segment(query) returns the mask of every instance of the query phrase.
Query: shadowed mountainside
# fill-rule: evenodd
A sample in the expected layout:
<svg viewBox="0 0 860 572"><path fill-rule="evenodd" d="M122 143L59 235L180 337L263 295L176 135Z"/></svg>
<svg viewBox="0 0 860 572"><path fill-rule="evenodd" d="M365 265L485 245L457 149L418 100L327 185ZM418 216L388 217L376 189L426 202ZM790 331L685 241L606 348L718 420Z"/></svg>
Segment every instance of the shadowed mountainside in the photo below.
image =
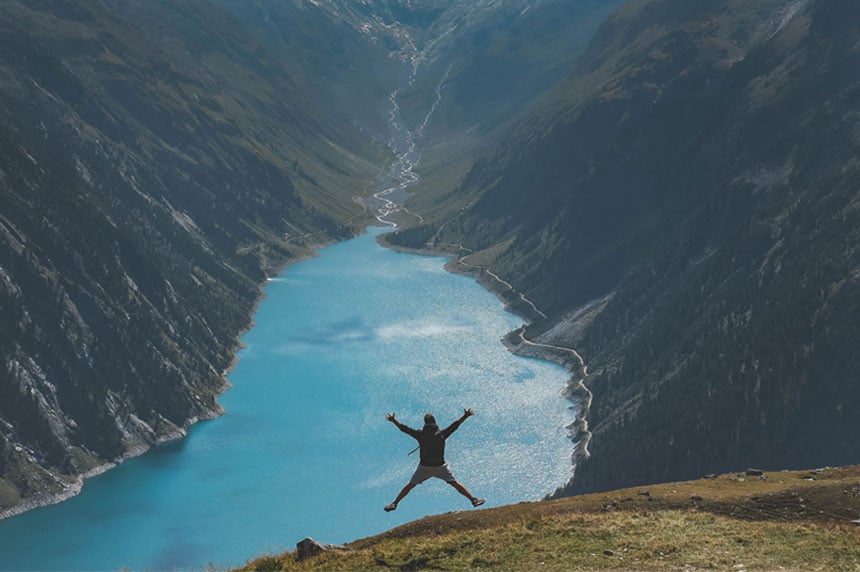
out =
<svg viewBox="0 0 860 572"><path fill-rule="evenodd" d="M417 52L413 56L417 71L413 81L399 92L398 100L405 123L415 127L422 160L418 171L421 178L409 191L410 210L420 212L423 218L445 220L475 199L473 189L459 185L476 159L498 140L501 132L516 118L526 115L532 104L569 76L575 63L602 22L621 4L621 0L520 0L512 1L482 0L478 2L450 2L427 24L410 32ZM427 109L433 107L432 121L427 121ZM412 225L415 221L406 219L403 224Z"/></svg>
<svg viewBox="0 0 860 572"><path fill-rule="evenodd" d="M438 192L474 198L465 208L390 237L391 243L468 253L459 268L475 273L488 266L550 316L527 330L528 339L576 349L587 362L593 401L587 415L592 457L580 460L573 483L564 493L601 490L735 469L753 463L772 468L851 463L860 459L857 441L860 418L850 412L860 400L857 357L860 284L858 197L860 134L860 41L858 4L847 0L682 2L673 0L630 1L602 26L568 81L548 95L478 160L458 187ZM582 312L584 305L595 302L594 311Z"/></svg>
<svg viewBox="0 0 860 572"><path fill-rule="evenodd" d="M337 91L359 73L366 83L352 100L371 110L384 96L393 65L385 50L308 3L278 3L282 35L270 34L215 2L12 0L0 12L0 334L3 370L0 376L0 510L69 494L79 486L76 476L183 433L188 423L219 413L215 398L226 386L224 375L267 273L309 252L307 245L350 236L368 217L349 197L372 182L388 154L370 135L383 121L366 113L367 125L360 125L338 101ZM314 38L308 23L327 34Z"/></svg>
<svg viewBox="0 0 860 572"><path fill-rule="evenodd" d="M341 547L297 560L297 552L259 558L247 564L243 571L312 570L537 570L682 570L715 569L852 571L860 564L860 529L850 523L860 512L860 471L857 466L834 469L768 473L763 475L729 474L696 481L683 482L540 502L434 516L411 522L380 535L356 541Z"/></svg>

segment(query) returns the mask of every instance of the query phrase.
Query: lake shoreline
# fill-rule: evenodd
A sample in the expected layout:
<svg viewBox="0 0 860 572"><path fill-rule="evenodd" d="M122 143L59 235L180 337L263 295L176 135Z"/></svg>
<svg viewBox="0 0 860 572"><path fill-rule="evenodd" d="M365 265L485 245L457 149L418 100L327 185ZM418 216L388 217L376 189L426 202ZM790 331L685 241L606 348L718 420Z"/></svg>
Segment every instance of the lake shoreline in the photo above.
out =
<svg viewBox="0 0 860 572"><path fill-rule="evenodd" d="M0 521L14 517L36 509L59 504L80 494L87 480L117 467L125 461L138 457L150 451L157 446L185 438L191 428L199 422L213 420L223 415L227 411L217 403L218 399L233 387L227 377L235 368L239 361L239 353L245 346L241 340L255 325L254 316L266 295L265 288L271 278L280 275L292 265L318 256L318 250L338 241L328 240L302 247L308 251L294 258L288 258L268 268L268 277L258 285L258 292L251 308L247 325L236 334L234 343L230 349L232 357L227 367L222 370L220 378L221 384L215 391L215 408L205 410L196 415L191 416L180 426L155 438L151 443L140 442L132 446L119 457L99 464L82 473L74 475L61 475L49 474L62 490L40 493L21 499L17 503L6 509L0 510ZM343 239L350 240L358 235Z"/></svg>
<svg viewBox="0 0 860 572"><path fill-rule="evenodd" d="M124 462L145 454L157 446L185 438L192 427L200 422L216 419L226 412L220 405L215 409L209 409L189 418L184 424L158 437L151 444L138 443L118 458L97 465L83 473L71 476L60 485L63 476L54 477L63 490L31 496L0 512L0 521L40 508L62 503L81 493L87 480L117 467ZM584 384L584 379L573 362L559 354L571 350L564 348L549 349L528 341L523 335L523 327L503 334L500 341L513 354L553 362L565 367L572 376L563 392L564 397L572 402L577 420L567 428L574 443L572 470L578 460L588 456L587 445L590 438L586 419L591 400L591 393ZM489 275L481 269L462 264L453 253L426 248L418 249L393 245L385 239L386 233L375 238L381 246L394 251L425 256L449 258L444 267L449 272L473 277L479 285L495 295L504 305L505 310L522 318L531 324L536 317L530 306L518 303L522 296L512 291L510 286ZM221 373L221 386L217 389L216 406L219 398L233 387L228 378L239 362L239 352L247 346L241 340L255 325L254 317L260 305L266 297L265 287L271 279L280 275L294 264L317 257L319 249L342 241L332 240L316 243L307 247L306 253L273 266L266 280L258 285L258 294L251 308L247 325L236 334L230 363ZM344 240L355 238L365 233L359 233ZM379 225L370 225L366 231ZM518 335L520 342L514 341Z"/></svg>
<svg viewBox="0 0 860 572"><path fill-rule="evenodd" d="M401 255L376 243L384 229L370 227L356 239L332 244L315 259L271 277L262 294L253 327L241 340L243 348L229 377L234 388L217 401L231 414L169 438L179 439L121 467L106 462L85 475L47 485L69 485L59 494L39 500L57 505L4 524L0 546L4 562L14 570L29 562L43 569L58 569L70 562L86 563L90 568L119 566L142 567L192 566L207 560L234 565L270 546L283 550L287 541L309 535L338 543L389 529L400 521L443 510L461 510L462 500L448 489L421 491L393 518L379 509L397 487L411 461L381 416L388 409L411 411L429 408L445 414L453 403L480 403L483 422L469 424L472 444L453 453L464 478L487 497L491 505L541 500L571 477L570 444L566 427L577 419L562 394L569 373L544 360L523 360L499 345L501 336L524 322L503 309L489 290L442 269L448 259ZM330 463L335 466L370 443L381 444L373 459L361 454L354 491L330 497L332 487L337 489L337 471L316 469ZM340 523L339 508L348 501L369 514L361 523ZM89 546L92 529L109 524L113 540L103 547ZM301 433L313 425L315 405L332 418L333 427ZM48 530L66 531L45 540L38 555L27 550ZM241 498L229 518L217 498ZM247 518L250 524L237 533L234 522ZM144 453L149 447L130 449L126 458ZM91 482L86 480L112 468L121 468ZM163 535L164 519L170 520L171 535ZM325 500L310 502L313 494L325 494ZM18 506L18 512L37 507L31 503ZM380 351L390 358L386 364L379 361ZM178 509L188 518L172 519ZM224 367L234 357L222 354ZM331 346L343 347L335 357ZM310 454L320 462L304 462Z"/></svg>
<svg viewBox="0 0 860 572"><path fill-rule="evenodd" d="M512 353L519 356L540 359L558 364L565 368L571 376L562 395L572 403L576 419L572 424L566 427L573 445L571 456L572 468L571 478L554 492L548 492L546 498L550 498L560 490L571 483L578 462L590 456L589 447L592 436L588 423L593 394L586 384L587 365L575 349L536 343L525 338L525 325L503 335L501 339L502 344ZM503 304L505 310L526 320L526 326L546 317L527 299L510 285L482 267L465 264L455 253L429 248L412 248L393 244L386 239L387 233L377 237L377 242L384 247L399 252L427 256L445 257L450 259L445 265L445 269L452 273L474 277L477 283L495 295Z"/></svg>
<svg viewBox="0 0 860 572"><path fill-rule="evenodd" d="M117 459L99 464L83 473L69 477L69 481L63 485L65 490L26 498L17 504L0 512L0 520L14 517L39 508L55 505L74 497L82 492L86 480L97 476L117 467L125 461L141 456L157 446L186 437L190 427L199 422L214 419L223 414L223 410L219 411L211 411L211 415L206 414L192 417L182 426L171 432L157 438L154 443L146 445L142 444L134 446ZM219 395L228 389L231 384L228 383L219 391Z"/></svg>

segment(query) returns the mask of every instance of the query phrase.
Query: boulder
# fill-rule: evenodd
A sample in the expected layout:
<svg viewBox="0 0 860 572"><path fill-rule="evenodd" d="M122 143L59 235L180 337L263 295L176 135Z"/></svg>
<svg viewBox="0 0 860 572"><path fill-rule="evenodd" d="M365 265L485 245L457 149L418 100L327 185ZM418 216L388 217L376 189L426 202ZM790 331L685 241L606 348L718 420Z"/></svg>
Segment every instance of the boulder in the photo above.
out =
<svg viewBox="0 0 860 572"><path fill-rule="evenodd" d="M296 560L301 561L325 552L336 551L343 551L348 550L343 546L317 542L312 538L308 537L298 542L296 546Z"/></svg>

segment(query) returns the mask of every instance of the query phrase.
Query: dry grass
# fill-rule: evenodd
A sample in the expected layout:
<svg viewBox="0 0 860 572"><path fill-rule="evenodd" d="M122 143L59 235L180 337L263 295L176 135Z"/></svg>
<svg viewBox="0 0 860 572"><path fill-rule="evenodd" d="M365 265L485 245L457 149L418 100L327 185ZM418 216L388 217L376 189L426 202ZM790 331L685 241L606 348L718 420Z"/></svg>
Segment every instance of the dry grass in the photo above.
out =
<svg viewBox="0 0 860 572"><path fill-rule="evenodd" d="M431 517L410 523L378 536L348 544L348 551L327 553L298 563L293 552L252 561L245 570L657 570L828 570L860 571L860 529L849 522L860 517L860 466L816 471L768 473L766 480L738 475L635 489Z"/></svg>

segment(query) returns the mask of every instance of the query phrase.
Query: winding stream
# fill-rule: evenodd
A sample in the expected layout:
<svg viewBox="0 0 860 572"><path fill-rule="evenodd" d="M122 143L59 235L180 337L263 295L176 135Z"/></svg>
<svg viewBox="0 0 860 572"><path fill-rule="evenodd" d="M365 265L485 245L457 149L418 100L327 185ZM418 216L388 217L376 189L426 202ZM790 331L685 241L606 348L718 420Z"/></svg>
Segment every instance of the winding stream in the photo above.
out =
<svg viewBox="0 0 860 572"><path fill-rule="evenodd" d="M410 71L404 87L393 90L388 97L389 146L394 154L395 159L380 180L381 189L372 195L376 202L373 206L376 214L376 218L381 224L393 228L398 225L389 218L397 212L405 212L414 217L421 223L425 222L420 214L409 211L403 204L407 197L405 190L419 181L419 177L416 171L421 161L421 154L419 146L425 131L443 97L444 87L451 70L450 65L440 79L434 92L434 98L423 118L422 122L413 130L408 127L402 115L398 100L403 90L414 85L424 54L416 49L414 42L404 42L405 53L399 56L408 62Z"/></svg>

